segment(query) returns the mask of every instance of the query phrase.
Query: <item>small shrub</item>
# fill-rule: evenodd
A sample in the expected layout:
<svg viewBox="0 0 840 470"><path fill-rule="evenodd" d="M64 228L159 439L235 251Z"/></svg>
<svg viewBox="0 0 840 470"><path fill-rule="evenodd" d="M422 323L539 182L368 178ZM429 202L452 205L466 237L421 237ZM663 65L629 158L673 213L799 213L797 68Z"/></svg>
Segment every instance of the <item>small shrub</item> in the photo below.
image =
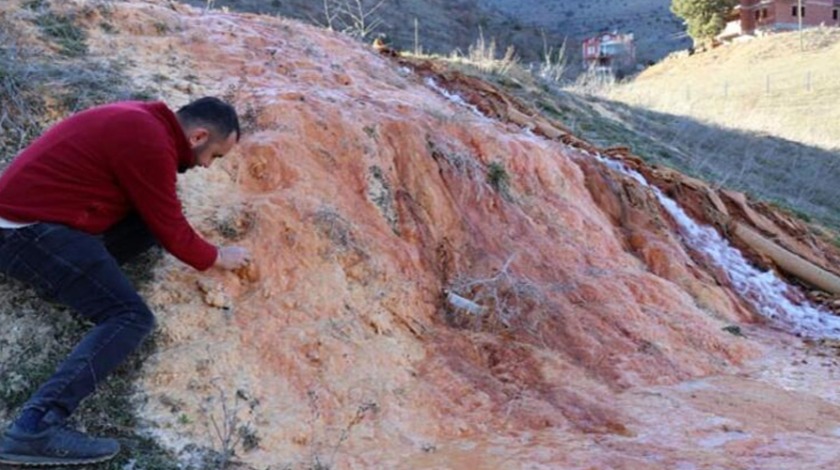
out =
<svg viewBox="0 0 840 470"><path fill-rule="evenodd" d="M377 141L378 139L378 135L377 130L375 126L365 126L364 125L363 130L367 136L373 140Z"/></svg>
<svg viewBox="0 0 840 470"><path fill-rule="evenodd" d="M488 183L497 191L503 194L507 194L509 186L509 175L501 162L493 162L488 165L487 178Z"/></svg>
<svg viewBox="0 0 840 470"><path fill-rule="evenodd" d="M560 82L563 78L566 72L568 64L566 49L567 45L565 40L559 49L555 51L552 47L548 47L546 38L544 36L544 53L543 62L539 69L538 75L542 79L553 82Z"/></svg>
<svg viewBox="0 0 840 470"><path fill-rule="evenodd" d="M535 330L540 321L540 312L550 306L550 300L543 294L544 289L536 283L516 272L512 264L515 255L511 255L494 275L487 277L475 277L458 274L445 289L447 296L446 320L449 325L458 328L491 331L522 327Z"/></svg>
<svg viewBox="0 0 840 470"><path fill-rule="evenodd" d="M260 439L256 431L252 427L243 425L239 427L238 431L241 442L242 447L245 452L248 452L255 449L259 447Z"/></svg>
<svg viewBox="0 0 840 470"><path fill-rule="evenodd" d="M585 96L597 96L606 95L614 89L617 83L616 78L612 73L598 70L594 67L590 67L584 73L580 74L571 88L575 92Z"/></svg>
<svg viewBox="0 0 840 470"><path fill-rule="evenodd" d="M458 51L453 52L450 57L451 61L466 63L485 72L498 75L507 75L519 63L519 59L516 54L515 49L511 46L507 48L504 56L500 59L496 59L496 44L495 39L491 39L489 42L485 40L483 33L480 29L479 37L474 44L470 45L466 57L462 57Z"/></svg>
<svg viewBox="0 0 840 470"><path fill-rule="evenodd" d="M257 399L249 398L247 392L240 390L235 391L233 399L230 403L224 388L218 384L218 378L211 380L211 384L217 389L220 406L220 420L217 420L215 414L208 407L202 410L207 415L218 443L218 448L209 451L205 456L205 467L225 470L232 461L237 446L241 445L245 451L253 450L258 446L260 440L256 432L251 426L251 422L242 423L239 417L240 409L240 403L245 402L253 415L259 403Z"/></svg>
<svg viewBox="0 0 840 470"><path fill-rule="evenodd" d="M165 22L159 21L154 23L154 26L157 33L161 35L164 35L170 32L170 28L169 27Z"/></svg>
<svg viewBox="0 0 840 470"><path fill-rule="evenodd" d="M367 195L369 200L377 206L391 228L395 235L399 235L399 219L394 200L394 193L385 175L379 166L374 165L369 168L367 181L368 185Z"/></svg>
<svg viewBox="0 0 840 470"><path fill-rule="evenodd" d="M37 10L43 7L45 3L45 0L27 0L25 1L24 1L22 6L27 9L33 10Z"/></svg>
<svg viewBox="0 0 840 470"><path fill-rule="evenodd" d="M742 337L746 336L743 333L742 329L737 325L728 325L724 327L721 329L735 336Z"/></svg>

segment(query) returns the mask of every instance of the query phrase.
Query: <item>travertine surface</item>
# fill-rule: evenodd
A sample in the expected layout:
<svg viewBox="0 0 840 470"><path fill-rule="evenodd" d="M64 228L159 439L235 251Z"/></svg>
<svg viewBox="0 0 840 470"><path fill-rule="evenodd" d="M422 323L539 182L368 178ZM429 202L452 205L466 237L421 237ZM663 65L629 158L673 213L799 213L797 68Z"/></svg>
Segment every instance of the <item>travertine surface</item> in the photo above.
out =
<svg viewBox="0 0 840 470"><path fill-rule="evenodd" d="M829 352L765 326L720 275L693 258L648 189L597 162L585 148L550 140L503 119L485 117L441 94L421 75L342 36L283 19L202 11L159 1L114 2L111 20L120 25L119 33L92 36L91 49L131 57L131 74L158 84L173 107L208 93L235 100L248 130L236 152L210 169L190 171L180 186L188 216L212 241L249 246L257 259L250 271L233 274L195 272L168 256L145 295L158 314L162 340L160 350L145 363L137 402L148 431L174 450L189 454L190 445L218 447L214 427L233 417L260 439L256 449L237 448L239 458L256 468L308 468L318 462L336 468L629 468L833 468L840 458L840 397L836 394L837 362ZM479 304L471 311L452 305L449 293ZM746 338L721 330L738 323Z"/></svg>

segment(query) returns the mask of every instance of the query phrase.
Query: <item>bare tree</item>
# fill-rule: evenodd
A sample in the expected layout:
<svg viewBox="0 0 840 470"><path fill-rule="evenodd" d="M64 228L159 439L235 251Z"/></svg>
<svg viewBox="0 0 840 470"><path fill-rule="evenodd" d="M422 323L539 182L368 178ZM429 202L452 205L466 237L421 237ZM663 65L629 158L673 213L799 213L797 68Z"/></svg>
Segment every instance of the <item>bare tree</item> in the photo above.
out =
<svg viewBox="0 0 840 470"><path fill-rule="evenodd" d="M334 28L334 23L338 17L337 9L335 5L336 0L324 0L323 2L325 21L326 19L326 27L333 32Z"/></svg>
<svg viewBox="0 0 840 470"><path fill-rule="evenodd" d="M331 30L339 30L345 33L363 40L370 36L384 21L376 14L387 0L375 0L371 1L361 0L323 0L324 14L327 28Z"/></svg>

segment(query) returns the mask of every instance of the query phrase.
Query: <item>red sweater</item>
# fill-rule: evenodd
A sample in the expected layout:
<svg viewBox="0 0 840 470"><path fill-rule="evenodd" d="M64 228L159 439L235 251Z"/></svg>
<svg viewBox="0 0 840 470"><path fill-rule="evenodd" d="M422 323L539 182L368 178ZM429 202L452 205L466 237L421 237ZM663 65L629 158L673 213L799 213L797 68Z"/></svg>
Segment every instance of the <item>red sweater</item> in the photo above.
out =
<svg viewBox="0 0 840 470"><path fill-rule="evenodd" d="M194 166L194 158L188 142L174 113L162 103L122 102L89 109L60 122L26 148L11 164L0 177L0 217L16 222L46 222L59 223L92 234L101 234L132 211L137 211L162 246L180 260L200 270L206 269L214 264L218 249L198 235L185 218L176 191L177 169Z"/></svg>

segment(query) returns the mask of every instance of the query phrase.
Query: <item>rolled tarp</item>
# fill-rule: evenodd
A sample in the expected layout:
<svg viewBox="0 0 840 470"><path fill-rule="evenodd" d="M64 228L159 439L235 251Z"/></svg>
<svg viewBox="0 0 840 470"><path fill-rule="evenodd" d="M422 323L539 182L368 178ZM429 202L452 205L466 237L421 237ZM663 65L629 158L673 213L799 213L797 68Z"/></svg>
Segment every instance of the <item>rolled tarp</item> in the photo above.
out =
<svg viewBox="0 0 840 470"><path fill-rule="evenodd" d="M815 287L830 293L840 295L840 277L808 261L796 254L778 245L743 223L735 223L734 235L752 249L768 257L783 271Z"/></svg>

